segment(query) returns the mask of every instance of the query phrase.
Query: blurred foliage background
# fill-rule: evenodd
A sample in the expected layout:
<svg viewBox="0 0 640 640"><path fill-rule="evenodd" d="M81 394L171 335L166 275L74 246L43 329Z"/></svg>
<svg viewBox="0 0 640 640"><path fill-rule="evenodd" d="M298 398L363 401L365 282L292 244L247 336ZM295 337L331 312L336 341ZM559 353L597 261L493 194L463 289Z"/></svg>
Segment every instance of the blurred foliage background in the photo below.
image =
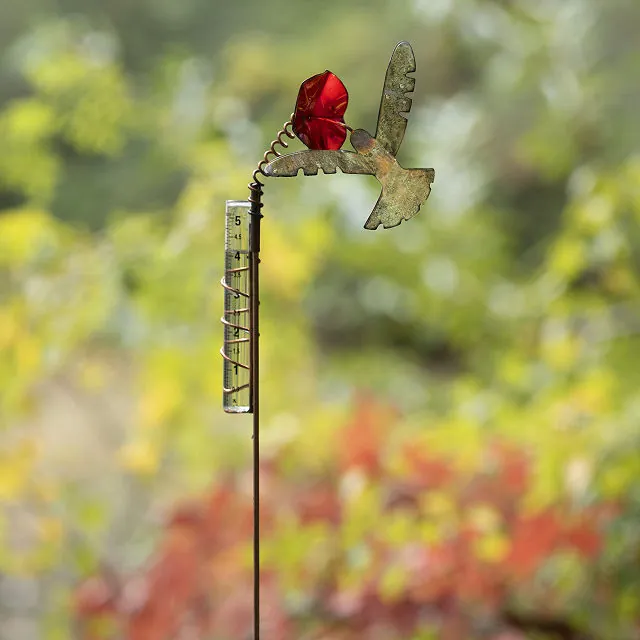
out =
<svg viewBox="0 0 640 640"><path fill-rule="evenodd" d="M351 92L346 120L352 126L374 131L384 70L397 40L410 40L417 57L414 104L399 159L404 166L436 167L432 196L415 220L376 234L361 229L378 193L374 177L326 176L266 183L262 273L262 388L266 503L272 525L265 529L265 593L280 626L270 637L295 638L536 638L547 627L559 636L638 639L640 621L640 5L633 0L355 0L352 3L27 0L0 4L0 638L3 640L80 638L246 638L247 601L233 608L234 626L207 618L225 607L225 595L206 586L224 580L249 592L246 526L237 525L237 553L213 560L204 590L211 602L200 631L186 625L180 608L174 620L142 628L136 614L173 599L154 588L162 582L147 566L175 542L176 527L184 544L193 522L180 511L166 524L166 513L223 486L240 505L250 462L250 420L221 412L221 279L224 200L246 198L246 182L272 137L291 112L299 84L312 75L331 68ZM212 531L233 530L235 520L215 500ZM397 510L388 496L411 485L412 507ZM571 545L559 543L559 515L571 519ZM126 579L146 583L144 594L112 585ZM455 538L457 569L439 560ZM497 480L473 498L467 492L480 478ZM483 564L469 593L470 559ZM307 497L319 508L312 519L299 502ZM329 610L340 625L324 630ZM509 574L497 587L481 581Z"/></svg>

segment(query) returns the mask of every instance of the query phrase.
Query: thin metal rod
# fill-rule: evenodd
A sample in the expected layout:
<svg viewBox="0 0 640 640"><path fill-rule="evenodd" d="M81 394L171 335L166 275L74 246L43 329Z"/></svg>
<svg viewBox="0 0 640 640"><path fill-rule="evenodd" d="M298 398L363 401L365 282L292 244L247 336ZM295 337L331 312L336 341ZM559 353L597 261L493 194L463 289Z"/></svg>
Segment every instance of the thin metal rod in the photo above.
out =
<svg viewBox="0 0 640 640"><path fill-rule="evenodd" d="M260 640L260 475L259 456L260 452L259 439L259 263L260 241L261 199L262 191L259 184L253 183L250 196L251 208L249 260L250 276L249 314L250 318L250 372L251 410L253 414L253 520L254 610L254 640Z"/></svg>

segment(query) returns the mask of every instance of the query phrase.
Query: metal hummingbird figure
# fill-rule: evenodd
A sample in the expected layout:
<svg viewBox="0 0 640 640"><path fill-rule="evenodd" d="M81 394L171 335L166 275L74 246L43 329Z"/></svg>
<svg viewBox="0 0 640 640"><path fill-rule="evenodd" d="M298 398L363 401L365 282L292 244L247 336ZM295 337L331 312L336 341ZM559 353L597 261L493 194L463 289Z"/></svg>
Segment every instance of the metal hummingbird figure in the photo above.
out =
<svg viewBox="0 0 640 640"><path fill-rule="evenodd" d="M327 174L334 174L338 169L347 174L374 175L382 185L382 192L372 212L364 224L365 229L375 230L382 224L384 228L392 228L416 215L429 196L435 174L434 169L403 169L395 158L403 139L407 124L406 114L410 112L412 99L406 95L414 90L415 79L407 75L416 70L415 57L409 42L401 42L395 47L387 69L381 101L375 138L363 129L353 130L349 139L356 152L344 150L306 150L278 157L265 166L263 172L268 177L295 177L302 168L304 175L316 175L320 169Z"/></svg>

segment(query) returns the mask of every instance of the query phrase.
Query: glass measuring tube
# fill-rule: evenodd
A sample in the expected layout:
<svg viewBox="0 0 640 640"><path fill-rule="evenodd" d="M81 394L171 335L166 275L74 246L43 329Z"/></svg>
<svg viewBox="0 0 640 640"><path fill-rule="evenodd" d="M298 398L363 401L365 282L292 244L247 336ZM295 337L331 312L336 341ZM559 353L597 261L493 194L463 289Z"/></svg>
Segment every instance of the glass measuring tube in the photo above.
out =
<svg viewBox="0 0 640 640"><path fill-rule="evenodd" d="M251 413L250 368L249 268L249 249L250 201L227 201L225 220L225 254L223 286L224 290L224 314L222 321L224 326L223 359L223 408L226 413Z"/></svg>

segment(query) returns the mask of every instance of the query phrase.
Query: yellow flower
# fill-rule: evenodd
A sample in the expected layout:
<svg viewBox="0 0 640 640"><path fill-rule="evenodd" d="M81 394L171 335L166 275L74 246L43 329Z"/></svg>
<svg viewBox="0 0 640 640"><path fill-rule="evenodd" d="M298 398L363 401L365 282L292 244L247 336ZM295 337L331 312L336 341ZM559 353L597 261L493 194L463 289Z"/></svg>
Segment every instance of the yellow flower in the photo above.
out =
<svg viewBox="0 0 640 640"><path fill-rule="evenodd" d="M119 458L124 468L138 475L149 476L157 472L159 465L159 453L156 447L147 441L136 441L127 444L119 451Z"/></svg>

